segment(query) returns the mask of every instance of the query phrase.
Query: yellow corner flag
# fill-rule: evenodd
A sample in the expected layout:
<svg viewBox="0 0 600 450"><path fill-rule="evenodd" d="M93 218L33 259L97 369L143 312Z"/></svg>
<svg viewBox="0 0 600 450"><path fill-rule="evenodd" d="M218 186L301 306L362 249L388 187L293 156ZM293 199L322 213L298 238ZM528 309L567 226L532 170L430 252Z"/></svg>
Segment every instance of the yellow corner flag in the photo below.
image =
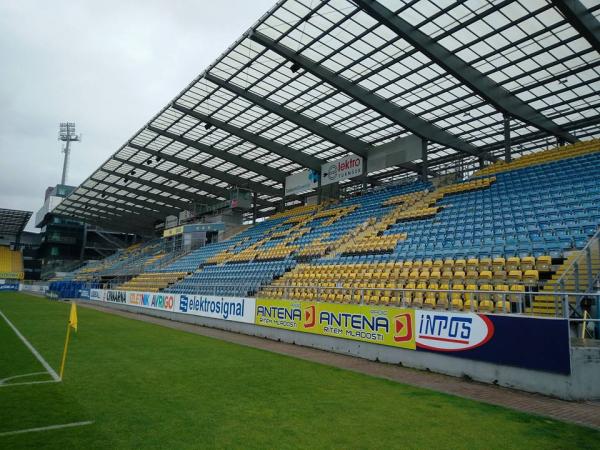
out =
<svg viewBox="0 0 600 450"><path fill-rule="evenodd" d="M76 331L77 331L78 320L77 319L77 312L76 303L72 303L71 306L70 314L69 319L69 326L72 328Z"/></svg>
<svg viewBox="0 0 600 450"><path fill-rule="evenodd" d="M77 332L78 324L77 309L75 303L71 303L71 307L70 312L65 343L61 364L59 377L62 381L66 359L69 341L70 339L70 331L72 327Z"/></svg>

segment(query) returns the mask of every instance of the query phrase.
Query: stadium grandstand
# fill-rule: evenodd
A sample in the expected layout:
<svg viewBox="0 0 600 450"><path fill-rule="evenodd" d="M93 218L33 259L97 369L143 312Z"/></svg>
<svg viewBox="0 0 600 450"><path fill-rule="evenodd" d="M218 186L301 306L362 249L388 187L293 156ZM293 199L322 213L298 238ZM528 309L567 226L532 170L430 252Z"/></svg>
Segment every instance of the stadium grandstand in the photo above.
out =
<svg viewBox="0 0 600 450"><path fill-rule="evenodd" d="M0 286L0 290L24 279L24 273L23 254L19 247L20 239L24 229L32 215L32 211L26 211L6 209L0 209L0 279L2 279Z"/></svg>
<svg viewBox="0 0 600 450"><path fill-rule="evenodd" d="M187 312L187 298L249 298L270 305L334 305L344 311L354 305L407 309L418 318L428 311L567 319L576 335L598 338L600 254L600 71L599 5L570 1L513 1L469 3L346 1L287 1L280 1L55 208L53 214L143 237L143 241L53 280L49 289L60 298L89 297L95 289L129 304L129 294L180 299L181 312Z"/></svg>
<svg viewBox="0 0 600 450"><path fill-rule="evenodd" d="M597 99L598 49L585 24L593 21L598 9L570 11L569 2L544 3L509 2L472 9L466 5L425 8L410 2L391 10L375 1L322 2L312 8L300 2L280 2L53 211L89 222L151 235L157 222L171 215L230 200L234 188L253 192L252 212L244 211L245 219L272 218L225 241L203 247L166 264L160 238L73 273L76 280L100 282L105 275L134 276L122 284L125 289L144 287L193 293L224 292L255 294L261 289L282 294L282 284L306 279L312 286L292 290L291 296L315 299L321 278L329 289L345 275L387 267L379 283L355 283L364 288L428 288L430 292L406 300L417 305L471 307L466 295L440 295L439 291L483 288L479 302L486 311L507 306L486 291L546 290L587 244L599 225L597 152L598 118ZM311 193L285 195L285 178L308 168L319 172L324 164L349 155L360 157L365 166L358 176L315 188L318 204L304 206ZM531 305L537 313L555 313L554 303L541 296ZM348 300L349 292L323 290L326 299ZM369 302L390 301L389 292L369 294ZM384 160L406 160L369 170ZM520 39L510 42L503 36L514 32ZM300 275L318 273L316 280Z"/></svg>

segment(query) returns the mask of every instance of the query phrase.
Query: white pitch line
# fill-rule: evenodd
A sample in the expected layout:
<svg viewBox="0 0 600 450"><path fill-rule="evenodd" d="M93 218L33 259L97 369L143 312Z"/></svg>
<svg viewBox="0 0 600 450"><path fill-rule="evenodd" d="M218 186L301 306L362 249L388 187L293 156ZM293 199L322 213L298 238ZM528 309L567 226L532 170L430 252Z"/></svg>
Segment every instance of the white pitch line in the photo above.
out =
<svg viewBox="0 0 600 450"><path fill-rule="evenodd" d="M36 375L47 374L47 372L45 371L43 372L38 372L25 374L21 375L17 375L9 377L2 379L0 379L0 386L4 384L8 381L18 378L22 378Z"/></svg>
<svg viewBox="0 0 600 450"><path fill-rule="evenodd" d="M46 380L44 381L40 381L24 382L16 383L2 384L1 383L0 388L9 387L20 386L27 385L40 384L57 383L61 381L62 380ZM46 373L48 372L43 372Z"/></svg>
<svg viewBox="0 0 600 450"><path fill-rule="evenodd" d="M81 422L76 422L64 424L46 426L44 427L31 428L27 429L13 431L3 432L0 433L0 437L5 436L34 432L38 432L51 430L68 428L89 425L95 423L92 421L83 421Z"/></svg>
<svg viewBox="0 0 600 450"><path fill-rule="evenodd" d="M0 310L0 315L13 330L25 345L33 354L47 371L52 377L56 381L60 381L60 377L58 375L54 370L47 362L39 353L19 331Z"/></svg>

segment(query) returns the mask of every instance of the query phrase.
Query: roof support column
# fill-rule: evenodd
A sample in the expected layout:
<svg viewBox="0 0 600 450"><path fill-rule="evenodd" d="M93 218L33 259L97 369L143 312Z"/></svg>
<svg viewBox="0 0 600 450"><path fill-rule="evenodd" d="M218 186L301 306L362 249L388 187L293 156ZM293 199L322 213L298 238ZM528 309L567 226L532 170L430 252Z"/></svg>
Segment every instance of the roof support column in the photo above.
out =
<svg viewBox="0 0 600 450"><path fill-rule="evenodd" d="M428 179L428 142L426 139L422 139L421 142L421 157L422 161L421 172L421 177L423 181L427 181Z"/></svg>
<svg viewBox="0 0 600 450"><path fill-rule="evenodd" d="M88 233L87 226L87 222L84 222L83 225L82 236L82 240L80 254L80 261L83 261L85 252L85 250L87 243L87 237Z"/></svg>
<svg viewBox="0 0 600 450"><path fill-rule="evenodd" d="M284 180L283 183L283 192L281 202L281 211L284 211L285 209L285 200L286 196L285 194L286 184L286 180Z"/></svg>
<svg viewBox="0 0 600 450"><path fill-rule="evenodd" d="M557 137L556 142L556 146L559 147L564 146L566 142L565 141L565 140L560 137Z"/></svg>
<svg viewBox="0 0 600 450"><path fill-rule="evenodd" d="M479 159L479 169L484 169L485 167L485 160L481 157L477 158Z"/></svg>
<svg viewBox="0 0 600 450"><path fill-rule="evenodd" d="M511 147L510 124L510 118L507 114L503 114L503 118L504 138L505 162L511 162L512 158L511 151Z"/></svg>
<svg viewBox="0 0 600 450"><path fill-rule="evenodd" d="M252 223L255 224L256 224L257 214L257 199L258 195L256 191L254 192L253 193L253 202L252 219Z"/></svg>

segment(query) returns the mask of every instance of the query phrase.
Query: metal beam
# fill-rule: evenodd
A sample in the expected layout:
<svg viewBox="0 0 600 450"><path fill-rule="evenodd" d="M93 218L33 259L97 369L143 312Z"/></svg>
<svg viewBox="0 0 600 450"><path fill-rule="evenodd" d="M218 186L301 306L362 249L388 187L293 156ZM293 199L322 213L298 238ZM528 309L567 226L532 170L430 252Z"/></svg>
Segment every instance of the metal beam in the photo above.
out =
<svg viewBox="0 0 600 450"><path fill-rule="evenodd" d="M211 116L207 116L198 112L175 103L171 105L172 108L201 121L212 125L220 129L282 157L301 165L301 166L315 170L319 170L324 161L320 159L278 143L272 140L236 127L221 121Z"/></svg>
<svg viewBox="0 0 600 450"><path fill-rule="evenodd" d="M574 131L583 128L600 124L600 115L595 115L595 116L582 119L564 125L569 131ZM527 134L511 138L511 143L513 146L547 138L547 133L543 131L536 131ZM453 154L438 157L430 161L429 164L436 166L443 164L450 163L464 158L464 155L460 154ZM500 140L494 143L486 145L482 148L489 152L504 149L504 140ZM398 169L384 174L378 175L377 178L383 178L400 174L405 172ZM482 163L483 159L479 159L480 166Z"/></svg>
<svg viewBox="0 0 600 450"><path fill-rule="evenodd" d="M228 200L229 197L229 191L224 188L212 185L202 181L195 180L171 173L170 171L164 170L154 167L131 161L117 156L113 156L113 160L130 166L135 169L139 169L145 172L149 172L165 178L170 181L175 181L179 183L184 184L190 187L205 191ZM135 179L128 173L123 173L120 177L130 179Z"/></svg>
<svg viewBox="0 0 600 450"><path fill-rule="evenodd" d="M164 217L163 213L147 210L138 206L128 206L116 204L112 204L105 200L94 199L100 202L106 204L102 205L93 205L83 199L93 199L86 194L77 194L79 198L70 200L76 205L71 205L82 213L88 213L95 214L95 212L88 208L93 208L115 217L116 218L125 216L125 215L153 217L157 219L162 220Z"/></svg>
<svg viewBox="0 0 600 450"><path fill-rule="evenodd" d="M422 138L459 151L471 155L479 156L479 149L472 145L413 114L356 84L337 75L328 69L297 53L257 31L253 31L249 34L249 38L280 55L311 73L357 101L374 110ZM486 154L481 155L492 162L498 160L493 155Z"/></svg>
<svg viewBox="0 0 600 450"><path fill-rule="evenodd" d="M563 14L566 19L577 31L581 35L585 38L598 53L600 53L600 23L579 0L553 0L553 5Z"/></svg>
<svg viewBox="0 0 600 450"><path fill-rule="evenodd" d="M158 168L133 162L113 155L113 160L129 165L135 168L161 176L169 180L172 180L185 185L208 192L214 195L224 198L225 200L229 200L230 196L230 191L226 189L201 181L191 178L187 178ZM125 178L132 179L132 175L127 174L120 174L121 177ZM270 204L269 202L259 199L259 202L266 204ZM186 196L186 191L181 193Z"/></svg>
<svg viewBox="0 0 600 450"><path fill-rule="evenodd" d="M192 140L158 128L150 125L145 127L150 131L163 136L212 156L222 159L245 169L265 176L282 184L285 179L286 173L263 164L235 155L224 150L219 150L213 147Z"/></svg>
<svg viewBox="0 0 600 450"><path fill-rule="evenodd" d="M80 188L105 196L105 197L98 196L94 197L88 197L95 200L107 202L106 197L112 197L116 199L121 201L128 202L161 212L167 215L178 213L181 211L179 208L166 205L161 205L137 198L133 199L130 197L94 188L82 187Z"/></svg>
<svg viewBox="0 0 600 450"><path fill-rule="evenodd" d="M510 115L541 130L562 138L572 143L578 140L558 125L512 93L468 64L455 54L375 0L355 0L356 4L364 11L376 20L383 24L401 37L454 77L466 85L475 93L486 100L502 112Z"/></svg>
<svg viewBox="0 0 600 450"><path fill-rule="evenodd" d="M283 191L269 186L233 175L226 172L220 171L210 167L188 161L166 153L150 149L130 142L128 146L136 150L142 151L154 156L159 156L163 159L195 171L223 181L231 185L244 188L248 188L256 192L271 196L283 196Z"/></svg>
<svg viewBox="0 0 600 450"><path fill-rule="evenodd" d="M259 106L269 112L277 115L319 136L328 141L364 158L368 158L369 153L374 147L370 144L362 141L336 129L289 109L279 104L229 82L207 73L205 79ZM409 162L400 166L419 173L419 167L415 164ZM430 173L431 177L437 174Z"/></svg>
<svg viewBox="0 0 600 450"><path fill-rule="evenodd" d="M114 182L109 182L104 179L95 178L94 175L89 179L95 182L105 184L110 187L117 189L126 191L136 195L141 195L147 197L153 197L165 202L169 202L173 205L184 210L188 210L194 205L183 201L162 196L128 186L129 185L119 185ZM131 179L138 184L175 195L179 197L186 196L192 199L196 199L209 205L219 203L219 200L207 197L194 193L189 193L185 191L152 181L135 177ZM122 178L124 174L104 168L101 168L102 171L110 175Z"/></svg>
<svg viewBox="0 0 600 450"><path fill-rule="evenodd" d="M76 213L72 213L68 212L63 210L55 212L57 215L67 217L73 219L84 221L87 223L102 224L102 226L111 229L124 229L123 225L127 225L129 229L135 230L146 229L151 229L151 227L145 227L143 222L139 221L139 216L136 216L129 214L118 216L114 214L110 216L98 216L95 212L78 209ZM75 205L70 207L75 208Z"/></svg>
<svg viewBox="0 0 600 450"><path fill-rule="evenodd" d="M207 73L205 76L207 80L259 106L264 109L285 119L349 151L363 157L367 157L370 145L335 129L291 110L274 102L245 89Z"/></svg>

